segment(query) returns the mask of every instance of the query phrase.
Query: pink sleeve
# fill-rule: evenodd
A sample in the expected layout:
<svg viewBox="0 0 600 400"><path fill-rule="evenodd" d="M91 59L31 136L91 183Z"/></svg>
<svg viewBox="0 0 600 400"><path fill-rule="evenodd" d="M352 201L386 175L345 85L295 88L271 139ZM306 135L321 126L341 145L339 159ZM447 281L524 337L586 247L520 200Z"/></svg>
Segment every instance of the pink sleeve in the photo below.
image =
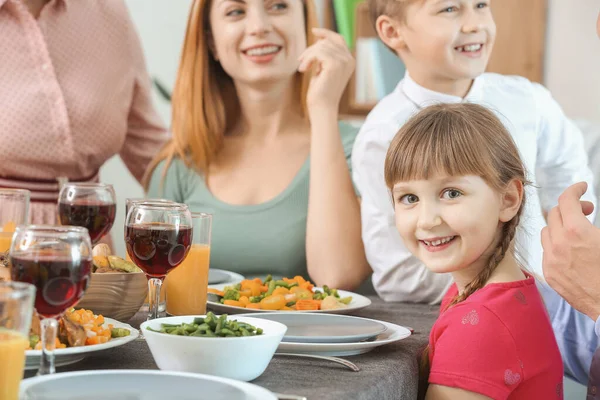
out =
<svg viewBox="0 0 600 400"><path fill-rule="evenodd" d="M137 180L141 180L149 163L157 154L167 140L168 136L165 126L155 110L152 101L152 83L146 67L140 40L128 15L127 20L130 25L129 42L133 65L135 79L132 99L128 117L128 129L125 141L121 150L120 155L128 169Z"/></svg>
<svg viewBox="0 0 600 400"><path fill-rule="evenodd" d="M492 312L483 305L469 303L463 305L459 304L441 315L437 322L431 335L431 368L429 383L463 389L481 394L494 399L506 399L513 390L521 383L523 376L522 366L511 334L502 321Z"/></svg>

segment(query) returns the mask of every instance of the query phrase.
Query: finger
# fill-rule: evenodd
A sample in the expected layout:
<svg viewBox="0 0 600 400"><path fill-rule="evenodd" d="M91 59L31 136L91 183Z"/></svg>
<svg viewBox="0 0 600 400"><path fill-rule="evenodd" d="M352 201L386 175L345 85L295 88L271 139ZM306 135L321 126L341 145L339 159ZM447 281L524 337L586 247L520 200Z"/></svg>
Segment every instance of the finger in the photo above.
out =
<svg viewBox="0 0 600 400"><path fill-rule="evenodd" d="M552 208L548 214L548 227L550 230L550 235L554 234L553 233L552 231L557 231L563 227L562 217L560 214L560 210L557 205L556 207L552 207Z"/></svg>
<svg viewBox="0 0 600 400"><path fill-rule="evenodd" d="M309 69L311 65L317 63L322 66L328 65L336 59L340 57L335 52L328 43L322 42L313 45L306 49L300 57L300 64L298 68L299 72L303 72Z"/></svg>
<svg viewBox="0 0 600 400"><path fill-rule="evenodd" d="M583 201L579 202L581 203L582 212L587 216L593 213L594 207L593 203L592 203L588 201Z"/></svg>
<svg viewBox="0 0 600 400"><path fill-rule="evenodd" d="M543 254L542 267L544 278L547 280L550 273L549 267L550 265L550 260L552 252L552 243L548 227L544 227L541 232L541 241L543 249Z"/></svg>
<svg viewBox="0 0 600 400"><path fill-rule="evenodd" d="M581 203L580 199L587 190L587 182L581 182L573 185L566 189L560 196L558 201L559 205L560 213L563 223L567 228L571 228L582 225L585 226L591 224L584 215L583 206ZM586 205L586 209L590 208Z"/></svg>
<svg viewBox="0 0 600 400"><path fill-rule="evenodd" d="M347 44L344 38L338 33L328 29L320 28L316 28L316 27L312 29L312 33L314 34L317 39L329 39L339 44L343 45L347 48Z"/></svg>

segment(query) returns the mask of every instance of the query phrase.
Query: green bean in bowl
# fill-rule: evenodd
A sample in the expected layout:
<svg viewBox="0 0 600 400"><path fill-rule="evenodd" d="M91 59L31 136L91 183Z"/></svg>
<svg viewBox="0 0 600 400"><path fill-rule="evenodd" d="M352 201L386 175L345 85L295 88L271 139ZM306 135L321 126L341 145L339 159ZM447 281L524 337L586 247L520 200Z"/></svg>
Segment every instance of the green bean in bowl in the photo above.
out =
<svg viewBox="0 0 600 400"><path fill-rule="evenodd" d="M213 312L208 312L205 317L195 317L191 323L170 324L162 323L160 330L154 330L150 327L145 328L148 330L172 335L186 336L207 337L231 337L254 336L263 334L263 330L247 323L236 321L238 320L227 320L227 313L217 317Z"/></svg>
<svg viewBox="0 0 600 400"><path fill-rule="evenodd" d="M173 316L149 320L141 324L141 330L158 368L162 370L206 374L244 381L254 380L265 371L287 330L287 326L279 322L245 316L217 315L210 312L204 315ZM241 356L243 356L244 362L233 362Z"/></svg>

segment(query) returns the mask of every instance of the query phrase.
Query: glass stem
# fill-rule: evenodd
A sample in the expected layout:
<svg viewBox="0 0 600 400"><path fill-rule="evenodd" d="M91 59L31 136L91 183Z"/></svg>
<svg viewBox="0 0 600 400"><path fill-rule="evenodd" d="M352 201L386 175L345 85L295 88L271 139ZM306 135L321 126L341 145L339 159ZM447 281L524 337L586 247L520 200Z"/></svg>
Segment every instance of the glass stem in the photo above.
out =
<svg viewBox="0 0 600 400"><path fill-rule="evenodd" d="M41 330L42 352L41 360L38 375L43 375L54 374L55 372L54 354L58 327L58 321L54 318L45 318L41 320Z"/></svg>
<svg viewBox="0 0 600 400"><path fill-rule="evenodd" d="M160 295L162 284L162 279L156 278L148 278L149 315L149 320L158 318L159 311Z"/></svg>

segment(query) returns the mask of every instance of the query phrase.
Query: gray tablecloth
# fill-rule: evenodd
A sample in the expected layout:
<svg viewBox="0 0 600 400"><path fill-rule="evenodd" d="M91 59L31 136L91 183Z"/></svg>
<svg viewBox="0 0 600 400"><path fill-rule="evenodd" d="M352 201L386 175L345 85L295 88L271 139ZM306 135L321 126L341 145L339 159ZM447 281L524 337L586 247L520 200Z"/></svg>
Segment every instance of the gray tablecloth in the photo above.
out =
<svg viewBox="0 0 600 400"><path fill-rule="evenodd" d="M353 372L340 365L326 361L300 358L275 356L263 375L251 382L278 393L302 395L311 400L324 399L397 400L416 399L418 374L417 355L428 339L428 334L438 313L439 306L434 306L398 303L385 303L375 296L369 296L374 304L354 315L395 323L413 328L416 332L409 338L393 344L379 347L368 353L346 358L361 367L361 372ZM142 341L135 341L126 345L91 355L79 363L57 369L59 372L104 369L157 369L146 343ZM137 328L148 313L138 313L129 323ZM35 373L28 372L26 378L31 376Z"/></svg>

